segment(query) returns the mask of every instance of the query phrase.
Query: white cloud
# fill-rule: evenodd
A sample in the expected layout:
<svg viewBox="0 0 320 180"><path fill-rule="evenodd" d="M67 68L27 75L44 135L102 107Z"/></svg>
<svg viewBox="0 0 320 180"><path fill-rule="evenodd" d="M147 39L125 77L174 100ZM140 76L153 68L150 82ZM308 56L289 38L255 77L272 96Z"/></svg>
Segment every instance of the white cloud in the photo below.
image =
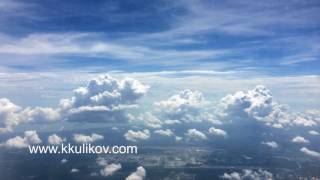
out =
<svg viewBox="0 0 320 180"><path fill-rule="evenodd" d="M209 129L209 133L215 136L221 136L226 137L227 136L227 132L221 129L216 128L212 127Z"/></svg>
<svg viewBox="0 0 320 180"><path fill-rule="evenodd" d="M187 137L192 140L206 140L207 138L207 136L203 133L202 132L197 130L198 129L189 129L186 134Z"/></svg>
<svg viewBox="0 0 320 180"><path fill-rule="evenodd" d="M274 149L278 148L280 146L274 141L270 141L266 142L262 142L262 144L270 147Z"/></svg>
<svg viewBox="0 0 320 180"><path fill-rule="evenodd" d="M219 105L221 109L221 116L227 119L238 118L253 118L259 120L264 117L268 116L272 111L273 107L272 98L270 91L263 86L259 85L261 86L257 86L252 90L246 91L248 92L239 91L232 95L227 95L226 97L222 98Z"/></svg>
<svg viewBox="0 0 320 180"><path fill-rule="evenodd" d="M202 93L198 91L193 91L188 89L182 91L177 94L172 96L166 100L158 102L155 103L157 111L160 112L163 117L162 118L167 120L171 120L172 121L167 123L180 121L188 123L191 122L202 122L200 121L216 122L213 115L205 111L204 110L207 103L204 99Z"/></svg>
<svg viewBox="0 0 320 180"><path fill-rule="evenodd" d="M164 123L164 122L159 119L159 118L155 116L151 113L149 112L147 112L145 113L141 115L140 115L135 119L133 120L137 120L142 122L147 126L153 128L161 128Z"/></svg>
<svg viewBox="0 0 320 180"><path fill-rule="evenodd" d="M101 157L98 157L96 161L99 166L104 166L108 165L108 164L107 160Z"/></svg>
<svg viewBox="0 0 320 180"><path fill-rule="evenodd" d="M12 127L20 123L20 118L18 114L16 113L22 108L12 103L9 99L5 98L1 98L0 101L0 126L0 132L3 132L10 131Z"/></svg>
<svg viewBox="0 0 320 180"><path fill-rule="evenodd" d="M310 130L309 133L311 135L320 135L320 133L314 130Z"/></svg>
<svg viewBox="0 0 320 180"><path fill-rule="evenodd" d="M312 150L307 149L309 148L304 147L300 149L300 151L309 156L313 157L320 158L320 153Z"/></svg>
<svg viewBox="0 0 320 180"><path fill-rule="evenodd" d="M273 180L273 174L268 171L259 169L258 171L247 169L245 169L241 171L243 172L238 173L240 172L224 173L224 175L220 177L223 179L232 180Z"/></svg>
<svg viewBox="0 0 320 180"><path fill-rule="evenodd" d="M320 113L315 113L311 114L310 112L300 113L290 113L288 110L288 106L280 104L274 101L270 91L262 85L258 85L252 90L246 92L242 91L239 91L231 95L228 95L221 99L220 103L218 105L218 112L219 116L223 119L232 120L242 120L243 123L246 119L258 121L275 128L287 128L291 126L303 126L308 127L317 125L316 119L318 118Z"/></svg>
<svg viewBox="0 0 320 180"><path fill-rule="evenodd" d="M182 140L183 138L179 136L175 136L175 139L177 142Z"/></svg>
<svg viewBox="0 0 320 180"><path fill-rule="evenodd" d="M33 108L28 107L24 109L23 109L19 106L16 105L6 98L0 98L0 133L3 132L11 131L13 127L23 123L38 122L52 122L56 121L60 119L60 115L58 111L54 109L50 108L37 107Z"/></svg>
<svg viewBox="0 0 320 180"><path fill-rule="evenodd" d="M111 129L114 131L118 131L120 129L117 127L112 127Z"/></svg>
<svg viewBox="0 0 320 180"><path fill-rule="evenodd" d="M166 120L165 119L164 124L171 125L175 124L179 124L182 122L178 120Z"/></svg>
<svg viewBox="0 0 320 180"><path fill-rule="evenodd" d="M143 180L146 176L146 170L141 166L139 166L136 171L131 174L127 177L126 176L126 180Z"/></svg>
<svg viewBox="0 0 320 180"><path fill-rule="evenodd" d="M60 119L60 113L56 110L51 108L37 107L33 108L27 107L27 108L23 110L21 115L28 118L28 121L33 122L37 122L45 120L47 122L52 122L56 121Z"/></svg>
<svg viewBox="0 0 320 180"><path fill-rule="evenodd" d="M90 137L90 135L78 134L74 134L73 138L76 143L90 143L100 140L104 139L104 136L94 133L92 133Z"/></svg>
<svg viewBox="0 0 320 180"><path fill-rule="evenodd" d="M309 127L316 126L317 124L314 120L308 117L306 113L302 113L304 114L296 115L292 121L293 124L300 126L304 126Z"/></svg>
<svg viewBox="0 0 320 180"><path fill-rule="evenodd" d="M166 116L168 119L179 120L186 121L184 122L194 121L194 119L190 116L198 115L198 114L200 110L203 105L204 101L201 93L197 91L185 90L180 92L180 93L169 98L168 100L162 101L155 103Z"/></svg>
<svg viewBox="0 0 320 180"><path fill-rule="evenodd" d="M102 75L89 81L88 85L85 87L81 87L74 90L74 96L69 99L65 99L61 100L61 106L62 110L68 114L68 118L72 120L79 121L92 121L92 119L101 120L118 121L125 118L124 111L131 108L136 107L136 101L144 95L149 90L149 86L144 85L138 81L130 78L127 78L120 80L115 79L110 76L106 75Z"/></svg>
<svg viewBox="0 0 320 180"><path fill-rule="evenodd" d="M10 38L10 42L5 42L0 45L0 55L2 54L14 56L18 56L53 57L57 55L79 55L87 57L105 57L129 61L133 61L138 63L151 64L157 63L158 64L174 64L175 61L188 60L196 60L216 57L228 51L226 50L214 50L210 49L202 50L190 50L162 49L136 44L133 46L124 42L109 41L95 33L71 33L47 34L41 33L43 34L31 34L25 37L19 38ZM104 39L103 41L94 40L97 38Z"/></svg>
<svg viewBox="0 0 320 180"><path fill-rule="evenodd" d="M110 164L105 165L105 166L101 171L100 169L100 174L103 176L110 176L114 174L114 173L122 168L121 164L117 164L114 163Z"/></svg>
<svg viewBox="0 0 320 180"><path fill-rule="evenodd" d="M80 170L75 168L72 168L70 171L70 173L76 173L80 172Z"/></svg>
<svg viewBox="0 0 320 180"><path fill-rule="evenodd" d="M64 164L68 162L68 160L64 158L64 159L61 160L61 163Z"/></svg>
<svg viewBox="0 0 320 180"><path fill-rule="evenodd" d="M297 143L302 143L303 144L310 143L310 141L301 136L297 136L293 138L292 141L292 142Z"/></svg>
<svg viewBox="0 0 320 180"><path fill-rule="evenodd" d="M294 124L298 125L302 125L308 127L316 126L316 125L320 124L320 110L310 109L312 110L306 110L305 112L296 114L295 117L295 119L293 121Z"/></svg>
<svg viewBox="0 0 320 180"><path fill-rule="evenodd" d="M150 131L147 129L146 129L142 131L138 131L128 130L126 134L125 132L124 138L125 136L126 140L135 142L139 140L146 140L150 138Z"/></svg>
<svg viewBox="0 0 320 180"><path fill-rule="evenodd" d="M24 137L18 136L15 137L7 140L6 142L1 144L3 146L10 148L25 148L29 146L29 145L38 144L42 142L38 135L36 131L25 131L24 133Z"/></svg>
<svg viewBox="0 0 320 180"><path fill-rule="evenodd" d="M174 133L169 129L161 130L163 129L154 131L155 134L158 134L162 136L166 136L171 137L169 136L174 136Z"/></svg>
<svg viewBox="0 0 320 180"><path fill-rule="evenodd" d="M60 144L65 140L56 134L51 134L53 135L48 136L48 143L52 145L58 145Z"/></svg>

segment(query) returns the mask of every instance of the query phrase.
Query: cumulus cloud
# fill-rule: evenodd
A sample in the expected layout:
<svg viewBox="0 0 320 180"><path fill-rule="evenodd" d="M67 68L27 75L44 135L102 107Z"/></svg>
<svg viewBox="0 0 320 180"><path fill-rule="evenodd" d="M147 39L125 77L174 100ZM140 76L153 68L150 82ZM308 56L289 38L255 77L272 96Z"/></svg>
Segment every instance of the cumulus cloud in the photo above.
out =
<svg viewBox="0 0 320 180"><path fill-rule="evenodd" d="M227 136L227 132L221 129L216 128L212 127L209 129L209 133L215 136L219 136L226 137Z"/></svg>
<svg viewBox="0 0 320 180"><path fill-rule="evenodd" d="M147 129L146 129L142 131L138 131L128 130L126 134L125 132L124 138L125 136L126 140L135 142L139 140L146 140L150 138L150 131Z"/></svg>
<svg viewBox="0 0 320 180"><path fill-rule="evenodd" d="M312 110L306 110L305 112L299 113L295 115L295 119L293 121L294 124L307 127L311 127L316 126L320 124L320 110L310 109Z"/></svg>
<svg viewBox="0 0 320 180"><path fill-rule="evenodd" d="M310 141L301 136L297 136L293 138L292 141L292 142L297 143L302 143L303 144L310 143Z"/></svg>
<svg viewBox="0 0 320 180"><path fill-rule="evenodd" d="M143 122L146 126L153 128L161 128L164 123L165 125L165 122L164 122L157 117L151 113L149 112L147 112L145 113L141 115L140 115L136 118L132 117L134 118L131 119Z"/></svg>
<svg viewBox="0 0 320 180"><path fill-rule="evenodd" d="M107 160L101 157L98 157L96 161L99 166L104 166L108 165L108 164Z"/></svg>
<svg viewBox="0 0 320 180"><path fill-rule="evenodd" d="M146 176L146 170L141 166L139 166L136 171L129 175L126 179L127 180L143 180Z"/></svg>
<svg viewBox="0 0 320 180"><path fill-rule="evenodd" d="M42 142L38 135L36 131L25 131L24 133L24 137L18 136L15 137L7 140L6 142L1 144L1 145L6 147L9 148L25 148L29 146L29 145L38 144Z"/></svg>
<svg viewBox="0 0 320 180"><path fill-rule="evenodd" d="M181 124L181 121L177 120L164 120L164 124L170 125L177 124Z"/></svg>
<svg viewBox="0 0 320 180"><path fill-rule="evenodd" d="M76 173L80 172L80 170L75 168L72 168L70 171L70 173Z"/></svg>
<svg viewBox="0 0 320 180"><path fill-rule="evenodd" d="M207 138L207 136L203 133L202 132L197 130L198 129L189 129L186 134L187 137L192 140L206 140Z"/></svg>
<svg viewBox="0 0 320 180"><path fill-rule="evenodd" d="M94 133L93 134L92 133L90 137L90 135L78 134L74 134L73 138L76 143L90 143L100 140L104 139L104 136Z"/></svg>
<svg viewBox="0 0 320 180"><path fill-rule="evenodd" d="M309 156L313 157L320 158L320 153L312 150L307 149L309 148L304 147L300 149L300 151Z"/></svg>
<svg viewBox="0 0 320 180"><path fill-rule="evenodd" d="M208 121L214 123L218 123L218 122L214 117L213 115L205 111L204 110L205 107L207 103L204 99L202 93L198 91L193 91L188 89L182 91L177 94L170 97L169 99L155 103L156 108L157 106L157 111L159 111L163 117L163 119L170 120L176 120L189 123L190 122L195 122ZM178 122L176 121L171 121L174 122Z"/></svg>
<svg viewBox="0 0 320 180"><path fill-rule="evenodd" d="M268 171L259 169L258 171L247 169L245 169L241 171L243 172L238 172L226 173L225 172L223 176L221 176L222 179L233 180L273 180L273 174Z"/></svg>
<svg viewBox="0 0 320 180"><path fill-rule="evenodd" d="M183 138L179 136L175 136L175 140L177 141L181 141Z"/></svg>
<svg viewBox="0 0 320 180"><path fill-rule="evenodd" d="M279 147L279 145L274 141L269 141L267 142L262 142L262 144L270 147L271 148L275 149Z"/></svg>
<svg viewBox="0 0 320 180"><path fill-rule="evenodd" d="M320 133L314 130L310 130L309 133L311 135L320 135Z"/></svg>
<svg viewBox="0 0 320 180"><path fill-rule="evenodd" d="M56 134L51 134L53 135L48 136L48 143L52 145L58 145L60 144L65 140Z"/></svg>
<svg viewBox="0 0 320 180"><path fill-rule="evenodd" d="M155 134L158 134L162 136L166 136L171 137L169 136L174 136L174 133L169 129L161 130L163 129L154 131Z"/></svg>
<svg viewBox="0 0 320 180"><path fill-rule="evenodd" d="M253 120L265 123L265 124L275 128L283 128L289 126L304 126L308 127L317 125L317 120L320 117L318 112L314 111L302 113L290 113L288 106L280 104L274 101L271 92L265 87L261 85L257 85L254 89L244 92L245 91L239 91L233 94L228 95L221 99L218 105L217 113L220 118L228 120Z"/></svg>
<svg viewBox="0 0 320 180"><path fill-rule="evenodd" d="M20 119L18 114L17 113L21 108L18 106L12 103L9 99L3 98L1 98L0 101L0 132L5 132L10 131L12 130L12 126L14 126L20 123Z"/></svg>
<svg viewBox="0 0 320 180"><path fill-rule="evenodd" d="M269 90L265 88L266 87L260 85L256 87L252 90L246 91L248 92L239 91L232 95L227 95L226 97L222 98L219 105L221 109L221 116L226 118L243 117L248 118L246 117L251 117L257 119L261 119L259 118L266 117L272 110L272 96Z"/></svg>
<svg viewBox="0 0 320 180"><path fill-rule="evenodd" d="M12 131L12 128L18 125L23 123L36 122L51 122L56 121L60 119L60 115L59 111L51 108L37 107L34 108L28 107L24 109L17 105L16 105L6 98L0 98L0 132L5 132Z"/></svg>
<svg viewBox="0 0 320 180"><path fill-rule="evenodd" d="M125 110L136 107L136 101L144 95L149 90L149 86L145 85L134 79L127 78L120 80L115 79L108 75L102 75L89 81L86 87L80 87L74 90L74 96L69 99L63 99L60 103L62 111L66 113L69 120L82 121L92 121L92 116L96 120L101 120L118 121L125 118L123 113Z"/></svg>
<svg viewBox="0 0 320 180"><path fill-rule="evenodd" d="M60 119L60 113L58 112L59 111L51 108L39 107L32 108L28 107L27 108L23 110L22 115L23 116L28 118L27 122L28 121L32 121L30 122L36 121L38 122L44 120L50 122L56 121Z"/></svg>
<svg viewBox="0 0 320 180"><path fill-rule="evenodd" d="M68 162L68 160L64 158L64 159L61 160L61 164L64 164Z"/></svg>
<svg viewBox="0 0 320 180"><path fill-rule="evenodd" d="M301 113L297 115L294 115L293 119L292 117L292 122L294 125L303 126L310 127L315 126L317 125L317 121L316 123L312 118L309 117L307 113Z"/></svg>
<svg viewBox="0 0 320 180"><path fill-rule="evenodd" d="M114 163L110 164L105 165L105 166L101 171L100 169L100 174L103 176L110 176L114 174L114 173L122 168L121 164L117 164Z"/></svg>
<svg viewBox="0 0 320 180"><path fill-rule="evenodd" d="M118 127L112 127L111 130L116 131L120 130L119 129Z"/></svg>

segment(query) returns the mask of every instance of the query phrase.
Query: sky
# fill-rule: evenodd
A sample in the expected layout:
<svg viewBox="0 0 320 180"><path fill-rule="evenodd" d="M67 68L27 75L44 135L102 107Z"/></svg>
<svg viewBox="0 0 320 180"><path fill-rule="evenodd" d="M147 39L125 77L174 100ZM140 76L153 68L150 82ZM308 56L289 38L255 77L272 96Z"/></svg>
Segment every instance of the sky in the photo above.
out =
<svg viewBox="0 0 320 180"><path fill-rule="evenodd" d="M275 76L280 75L313 75L319 73L319 25L319 13L320 5L318 1L279 1L273 0L266 2L246 1L170 1L166 0L152 1L147 0L131 1L53 1L32 1L2 0L0 4L0 36L1 40L0 53L2 68L18 71L45 71L49 69L65 69L70 70L78 68L98 67L111 70L142 71L186 70L249 71Z"/></svg>
<svg viewBox="0 0 320 180"><path fill-rule="evenodd" d="M258 84L267 84L283 102L300 108L304 106L316 107L320 105L313 98L319 96L319 57L320 49L319 20L320 2L315 0L293 1L279 1L273 0L261 2L247 0L243 1L212 1L180 0L174 1L164 0L92 1L80 0L62 1L50 0L46 1L36 0L25 1L15 0L0 0L0 60L1 96L8 97L23 105L55 105L60 98L71 94L71 90L86 82L90 77L100 73L109 73L118 75L137 76L143 82L147 82L154 77L163 79L159 83L165 84L173 79L185 79L198 77L190 87L200 86L205 93L220 94L242 89L251 89ZM179 90L184 89L183 84L176 83L175 87L165 87ZM203 88L203 81L211 78L207 89ZM29 90L21 93L21 87ZM290 92L292 96L282 96ZM228 83L233 78L233 84ZM217 90L212 92L213 86Z"/></svg>
<svg viewBox="0 0 320 180"><path fill-rule="evenodd" d="M102 141L107 132L106 140L119 140L134 144L147 141L157 143L157 138L163 138L165 143L204 145L201 143L222 143L228 151L235 145L245 149L262 147L269 158L269 152L294 152L319 162L320 114L320 0L271 0L265 1L245 0L62 0L0 0L0 147L24 149L29 145L45 143L58 145L64 142ZM139 166L130 176L142 179L146 176L145 168ZM254 171L244 171L237 176L242 179ZM116 171L122 168L120 164L111 164ZM74 132L73 136L62 134L69 130ZM259 170L259 173L269 176L269 171ZM232 179L231 175L224 173L225 179ZM298 155L287 153L298 161ZM55 133L47 137L48 132ZM104 133L97 132L101 128ZM70 172L77 173L77 169Z"/></svg>

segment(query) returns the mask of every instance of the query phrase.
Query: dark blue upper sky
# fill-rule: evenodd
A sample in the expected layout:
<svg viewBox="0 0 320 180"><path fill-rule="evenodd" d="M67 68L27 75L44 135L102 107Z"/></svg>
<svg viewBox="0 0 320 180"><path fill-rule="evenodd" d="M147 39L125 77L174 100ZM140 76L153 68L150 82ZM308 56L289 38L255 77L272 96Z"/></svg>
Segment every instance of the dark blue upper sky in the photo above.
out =
<svg viewBox="0 0 320 180"><path fill-rule="evenodd" d="M67 1L49 0L32 0L28 1L8 0L1 0L0 5L0 66L3 70L26 71L40 71L53 70L93 69L97 71L115 70L134 71L191 70L244 71L252 71L263 74L276 75L319 74L320 34L320 2L316 0L289 1L252 1L248 0L230 1L210 1L180 0L176 1L162 0L155 1L147 0L104 1L100 0L71 0Z"/></svg>

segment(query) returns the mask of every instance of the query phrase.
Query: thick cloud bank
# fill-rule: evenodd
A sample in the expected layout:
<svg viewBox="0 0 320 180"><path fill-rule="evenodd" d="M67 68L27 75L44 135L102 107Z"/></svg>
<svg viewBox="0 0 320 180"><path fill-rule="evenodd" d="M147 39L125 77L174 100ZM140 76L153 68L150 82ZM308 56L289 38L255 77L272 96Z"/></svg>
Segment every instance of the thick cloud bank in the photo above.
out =
<svg viewBox="0 0 320 180"><path fill-rule="evenodd" d="M62 110L68 114L68 118L72 120L81 121L93 121L93 119L98 120L110 120L116 121L120 119L123 115L123 111L131 108L136 107L136 101L144 95L148 91L149 87L145 85L134 79L127 78L120 80L115 79L108 75L102 75L89 81L86 87L80 87L74 90L74 96L69 99L64 99L60 102Z"/></svg>

